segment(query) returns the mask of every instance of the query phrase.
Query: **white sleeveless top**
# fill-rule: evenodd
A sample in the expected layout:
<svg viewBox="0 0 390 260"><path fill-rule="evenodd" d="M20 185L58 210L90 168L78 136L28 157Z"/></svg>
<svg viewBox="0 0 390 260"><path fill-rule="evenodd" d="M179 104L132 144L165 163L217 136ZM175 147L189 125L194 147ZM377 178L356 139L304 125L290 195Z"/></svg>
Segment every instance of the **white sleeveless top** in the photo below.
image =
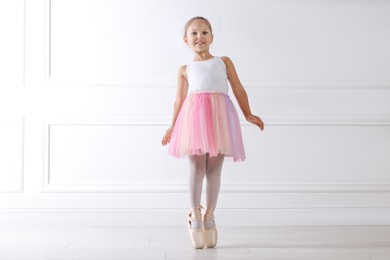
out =
<svg viewBox="0 0 390 260"><path fill-rule="evenodd" d="M208 60L200 61L194 61L187 65L187 78L189 86L189 93L204 92L214 92L228 94L228 82L227 75L226 66L221 57L214 56L214 57Z"/></svg>

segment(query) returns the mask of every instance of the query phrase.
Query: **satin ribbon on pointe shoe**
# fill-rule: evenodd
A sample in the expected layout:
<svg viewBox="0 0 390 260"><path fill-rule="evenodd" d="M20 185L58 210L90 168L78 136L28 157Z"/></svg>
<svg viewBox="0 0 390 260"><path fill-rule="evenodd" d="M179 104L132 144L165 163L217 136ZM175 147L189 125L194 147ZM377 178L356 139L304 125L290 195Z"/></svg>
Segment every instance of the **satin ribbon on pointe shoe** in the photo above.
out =
<svg viewBox="0 0 390 260"><path fill-rule="evenodd" d="M188 221L188 226L189 234L193 244L194 248L199 249L200 249L204 248L205 244L203 228L203 222L202 218L201 209L204 208L200 205L189 210L187 219ZM193 226L194 222L198 222L198 227L194 228Z"/></svg>
<svg viewBox="0 0 390 260"><path fill-rule="evenodd" d="M218 237L217 230L215 223L215 221L214 212L215 208L207 208L205 213L203 217L203 221L204 225L207 223L212 222L212 226L210 227L208 227L204 226L204 236L205 246L208 248L214 248L217 244Z"/></svg>

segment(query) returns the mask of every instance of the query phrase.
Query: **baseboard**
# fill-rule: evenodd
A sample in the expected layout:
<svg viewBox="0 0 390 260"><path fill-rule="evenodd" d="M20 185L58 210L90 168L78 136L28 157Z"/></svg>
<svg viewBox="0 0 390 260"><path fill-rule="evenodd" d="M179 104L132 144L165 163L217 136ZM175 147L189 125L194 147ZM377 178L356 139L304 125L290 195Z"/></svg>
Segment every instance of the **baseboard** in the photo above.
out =
<svg viewBox="0 0 390 260"><path fill-rule="evenodd" d="M84 225L109 225L154 226L165 226L186 225L186 209L0 209L0 226L23 225L59 225L63 226ZM217 224L223 226L286 225L390 225L390 208L284 208L270 209L263 208L261 209L217 209L216 214Z"/></svg>

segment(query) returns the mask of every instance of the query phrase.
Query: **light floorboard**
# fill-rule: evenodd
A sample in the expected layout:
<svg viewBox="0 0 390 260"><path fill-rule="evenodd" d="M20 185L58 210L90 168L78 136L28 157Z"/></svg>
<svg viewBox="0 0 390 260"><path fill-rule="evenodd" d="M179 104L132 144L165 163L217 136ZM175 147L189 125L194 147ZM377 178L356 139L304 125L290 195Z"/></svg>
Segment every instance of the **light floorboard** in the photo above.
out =
<svg viewBox="0 0 390 260"><path fill-rule="evenodd" d="M217 248L198 250L193 249L185 226L169 227L98 226L71 226L67 227L49 226L0 226L0 260L122 260L134 259L139 260L240 260L386 260L390 260L390 226L284 226L218 227L219 233L219 242Z"/></svg>

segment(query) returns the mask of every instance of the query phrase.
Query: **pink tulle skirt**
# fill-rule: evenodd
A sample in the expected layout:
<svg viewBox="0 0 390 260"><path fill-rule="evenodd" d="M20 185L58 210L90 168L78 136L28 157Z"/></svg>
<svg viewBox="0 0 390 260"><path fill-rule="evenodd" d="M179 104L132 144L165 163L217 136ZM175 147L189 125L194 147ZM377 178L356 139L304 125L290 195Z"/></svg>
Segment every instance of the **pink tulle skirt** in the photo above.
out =
<svg viewBox="0 0 390 260"><path fill-rule="evenodd" d="M183 104L175 123L168 150L168 154L177 157L182 157L186 155L203 155L207 153L212 157L222 154L228 157L232 157L234 161L243 161L246 157L242 138L241 129L237 112L229 96L222 93L202 93L189 94Z"/></svg>

